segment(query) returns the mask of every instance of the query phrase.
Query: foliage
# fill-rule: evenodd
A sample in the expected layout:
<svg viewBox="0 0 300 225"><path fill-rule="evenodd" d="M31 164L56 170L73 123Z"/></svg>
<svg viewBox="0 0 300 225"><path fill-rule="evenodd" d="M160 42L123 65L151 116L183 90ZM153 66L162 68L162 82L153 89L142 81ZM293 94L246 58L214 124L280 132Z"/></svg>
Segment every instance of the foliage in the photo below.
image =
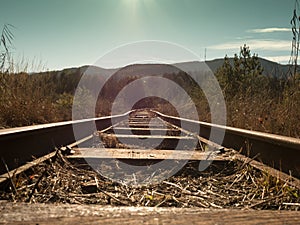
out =
<svg viewBox="0 0 300 225"><path fill-rule="evenodd" d="M0 97L1 95L0 104L0 121L2 122L1 127L9 127L29 125L41 123L46 123L52 121L57 121L58 119L53 106L54 99L52 98L56 95L50 90L52 90L51 85L45 80L40 80L33 76L24 73L22 74L0 74Z"/></svg>
<svg viewBox="0 0 300 225"><path fill-rule="evenodd" d="M262 75L262 68L258 60L258 55L251 55L249 47L245 45L241 48L239 56L235 55L231 63L227 55L225 56L223 65L219 69L216 74L224 93L226 102L228 119L228 125L247 129L256 130L290 136L299 137L300 135L299 123L300 107L300 90L299 75L296 82L282 78Z"/></svg>
<svg viewBox="0 0 300 225"><path fill-rule="evenodd" d="M81 89L77 87L83 73L83 68L76 68L59 71L44 72L32 74L22 73L0 73L0 127L11 127L54 122L72 119L72 109L75 105L76 118L82 118L111 115L112 103L117 102L118 106L122 108L129 104L130 100L125 97L117 98L120 92L129 85L133 85L132 91L128 94L133 96L138 93L141 95L150 93L151 87L140 83L132 84L144 76L140 67L136 74L131 66L130 71L126 70L116 74L107 80L100 74L89 75L85 84ZM279 77L262 75L262 68L256 54L251 54L249 47L245 45L240 48L240 53L234 55L233 59L225 56L223 65L219 68L216 74L225 97L227 112L227 125L232 126L296 137L300 137L300 74L295 79L289 80ZM174 82L190 96L192 102L185 102L181 101L180 91L172 90L167 86L161 88L161 94L175 100L178 105L174 106L164 99L150 96L140 100L132 108L139 108L150 107L167 114L178 116L178 109L186 113L187 118L192 106L196 106L200 120L210 122L210 106L204 94L195 81L181 71L175 71L162 74L161 76ZM210 84L210 75L204 73L199 75L202 83ZM105 84L99 94L94 92L100 84ZM76 88L77 90L74 105L73 100ZM208 90L213 94L217 91L212 89Z"/></svg>
<svg viewBox="0 0 300 225"><path fill-rule="evenodd" d="M259 62L257 54L252 55L248 46L245 45L241 48L239 56L235 53L233 60L233 64L232 66L227 55L226 55L224 59L224 63L221 68L217 71L217 76L223 89L226 96L231 97L235 96L237 92L244 93L248 93L252 94L257 91L258 87L259 89L264 88L262 84L266 83L267 78L262 75L263 70Z"/></svg>

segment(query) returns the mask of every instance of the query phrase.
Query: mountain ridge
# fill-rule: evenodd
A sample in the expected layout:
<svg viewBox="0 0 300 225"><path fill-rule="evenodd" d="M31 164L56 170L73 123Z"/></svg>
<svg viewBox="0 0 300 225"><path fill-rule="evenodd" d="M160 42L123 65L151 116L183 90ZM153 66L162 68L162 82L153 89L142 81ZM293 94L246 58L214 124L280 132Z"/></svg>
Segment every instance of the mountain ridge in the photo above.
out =
<svg viewBox="0 0 300 225"><path fill-rule="evenodd" d="M113 74L120 70L127 69L131 67L137 67L137 66L141 67L144 65L166 65L166 64L155 63L151 64L137 64L127 65L123 67L115 68L104 68L92 65L83 65L85 66L67 68L59 70L46 71L51 73L54 72L58 74L58 75L63 73L67 74L71 74L77 72L88 75L100 75L105 77ZM287 64L282 64L269 60L259 57L258 59L263 69L263 75L269 76L280 77L286 77L290 69L291 65ZM211 71L215 74L219 68L224 64L224 58L218 58L211 60L196 62L198 61L189 61L170 64L167 64L168 65L181 68L186 68L185 71L195 72L199 67L199 63L202 63L208 65L204 68ZM233 65L233 57L228 58L231 65Z"/></svg>

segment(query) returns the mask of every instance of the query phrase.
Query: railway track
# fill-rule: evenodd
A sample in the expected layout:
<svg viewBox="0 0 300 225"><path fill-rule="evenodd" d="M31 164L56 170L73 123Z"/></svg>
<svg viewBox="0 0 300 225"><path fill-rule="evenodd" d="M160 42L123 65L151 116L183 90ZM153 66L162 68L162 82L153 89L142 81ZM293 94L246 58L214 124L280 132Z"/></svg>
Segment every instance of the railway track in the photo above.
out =
<svg viewBox="0 0 300 225"><path fill-rule="evenodd" d="M2 199L30 202L44 202L97 203L101 205L152 206L163 206L238 209L245 208L268 209L299 209L300 178L300 164L299 160L300 140L286 137L227 127L168 116L152 110L134 110L117 116L12 129L0 131L0 140L2 160L0 182ZM225 133L222 145L210 141L209 137L212 130ZM62 196L54 197L60 187ZM78 135L72 128L83 131ZM66 190L76 192L65 195ZM63 183L64 187L56 186Z"/></svg>
<svg viewBox="0 0 300 225"><path fill-rule="evenodd" d="M222 126L164 115L158 112L150 110L135 110L121 115L75 121L0 130L1 157L2 161L0 167L0 183L40 162L55 156L55 148L63 151L72 149L77 153L68 158L81 158L83 152L85 158L97 157L102 158L113 158L131 160L163 160L168 159L185 160L192 159L200 161L212 158L217 161L224 160L230 160L223 150L227 148L227 154L229 149L235 150L233 158L237 158L251 161L254 167L266 169L271 173L280 174L283 179L293 180L298 185L300 174L300 140L288 137ZM209 136L213 129L218 131L224 131L225 135L222 146L209 141ZM75 139L73 129L74 127L82 132ZM189 130L182 129L180 125L184 124ZM192 132L200 128L199 134ZM122 148L122 141L128 145ZM98 139L98 143L93 143L94 139ZM180 146L176 145L180 139ZM224 154L215 154L220 152Z"/></svg>

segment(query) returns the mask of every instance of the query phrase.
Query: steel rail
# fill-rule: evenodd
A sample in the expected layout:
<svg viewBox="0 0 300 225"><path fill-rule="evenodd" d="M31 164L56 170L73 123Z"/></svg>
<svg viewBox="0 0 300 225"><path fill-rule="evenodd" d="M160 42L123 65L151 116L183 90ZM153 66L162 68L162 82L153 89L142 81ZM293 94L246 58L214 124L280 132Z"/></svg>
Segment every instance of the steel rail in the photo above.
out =
<svg viewBox="0 0 300 225"><path fill-rule="evenodd" d="M130 114L139 110L133 110L120 115L56 123L9 129L0 130L0 156L10 170L14 169L31 161L33 157L38 158L55 151L55 148L59 148L62 146L67 146L76 141L73 132L73 125L82 131L82 138L89 136L91 131L96 124L97 130L102 130L112 126L112 118L115 122L127 119ZM166 115L153 110L149 110L164 120L179 127L183 125L191 132L197 130L197 126L201 128L198 135L209 140L210 136L212 130L225 133L224 139L221 145L227 148L232 148L236 150L241 150L242 154L249 157L253 157L267 165L285 173L300 178L300 141L299 139L266 133L241 129L181 118ZM0 166L0 174L8 172L3 162Z"/></svg>
<svg viewBox="0 0 300 225"><path fill-rule="evenodd" d="M77 139L81 139L91 135L91 131L96 127L97 130L102 130L111 126L112 124L112 118L116 122L126 119L132 111L130 111L123 114L119 115L71 121L54 123L24 127L0 130L0 158L2 158L0 165L0 175L8 172L6 166L10 171L29 162L36 158L42 157L54 151L58 148L72 144L76 141L73 131L73 127L81 131L81 137L77 137Z"/></svg>
<svg viewBox="0 0 300 225"><path fill-rule="evenodd" d="M183 126L191 131L199 131L199 136L209 140L212 129L215 133L225 134L224 139L222 143L218 143L227 148L231 148L240 151L244 155L248 157L257 157L257 160L262 162L267 165L287 174L300 178L300 139L278 135L267 133L236 128L187 119L170 116L161 113L153 110L150 110L164 120L179 127Z"/></svg>

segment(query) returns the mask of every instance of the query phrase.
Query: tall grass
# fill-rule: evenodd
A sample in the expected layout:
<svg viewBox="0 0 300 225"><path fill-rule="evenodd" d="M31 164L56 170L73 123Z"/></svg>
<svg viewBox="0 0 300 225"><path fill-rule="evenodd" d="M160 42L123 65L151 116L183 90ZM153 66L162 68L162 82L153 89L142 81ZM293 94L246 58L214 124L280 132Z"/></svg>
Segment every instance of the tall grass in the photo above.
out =
<svg viewBox="0 0 300 225"><path fill-rule="evenodd" d="M71 119L70 111L72 100L67 94L58 95L54 92L53 83L49 83L47 79L38 79L38 77L29 75L25 73L18 74L0 74L0 127L11 127L22 126L45 123L67 120Z"/></svg>
<svg viewBox="0 0 300 225"><path fill-rule="evenodd" d="M294 87L286 87L280 98L271 97L268 92L263 92L252 95L241 96L239 92L234 98L227 98L226 100L228 120L228 125L236 127L278 134L300 138L300 100L299 89ZM291 96L292 89L297 89Z"/></svg>
<svg viewBox="0 0 300 225"><path fill-rule="evenodd" d="M73 95L80 77L73 73L63 76L58 72L50 72L30 75L26 73L11 74L5 73L0 73L0 127L11 127L53 122L66 120L70 120L72 116ZM283 82L279 79L271 80L261 88L249 89L245 92L238 90L232 95L228 95L224 92L227 110L227 124L231 126L290 136L300 138L300 89L299 81L295 83ZM210 111L207 101L204 96L197 88L191 86L188 92L191 96L197 108L199 116L199 120L210 122ZM176 108L166 101L159 99L149 98L141 101L134 106L135 108L150 107L154 108L166 114L178 116ZM98 97L98 102L96 106L96 116L110 115L113 99L106 99L104 94ZM81 100L82 102L91 101L94 97L87 90L82 90L83 95ZM186 103L179 106L188 109L190 104ZM179 82L179 86L185 86ZM112 88L116 86L114 82ZM275 85L282 86L279 88Z"/></svg>
<svg viewBox="0 0 300 225"><path fill-rule="evenodd" d="M223 66L218 70L217 75L224 93L227 109L227 124L231 126L296 137L300 138L300 75L295 76L292 81L279 78L263 76L256 55L251 56L249 48L245 46L241 48L240 58L235 54L234 65L230 65L227 56ZM67 120L71 120L72 116L73 97L78 83L82 75L82 69L74 69L30 74L26 73L31 64L23 58L15 63L9 52L12 44L13 36L10 25L5 25L2 31L0 46L0 127L3 128L53 122ZM137 103L134 108L150 107L167 114L178 116L178 108L188 112L192 104L196 106L200 120L210 122L210 111L208 103L200 88L182 72L171 74L164 74L164 77L175 82L189 94L193 102L180 102L179 106L172 106L169 102L156 98L146 98ZM112 103L120 90L136 79L141 78L137 75L133 76L120 74L105 85L99 96L86 90L82 89L82 98L74 105L79 105L83 102L90 105L97 99L95 116L110 115ZM96 84L104 77L96 76L90 76L91 84ZM164 87L165 94L179 99L178 93L170 91ZM84 112L82 116L83 118L90 113L83 108L80 112ZM37 63L35 68L43 68L42 63ZM120 105L127 101L125 97Z"/></svg>

